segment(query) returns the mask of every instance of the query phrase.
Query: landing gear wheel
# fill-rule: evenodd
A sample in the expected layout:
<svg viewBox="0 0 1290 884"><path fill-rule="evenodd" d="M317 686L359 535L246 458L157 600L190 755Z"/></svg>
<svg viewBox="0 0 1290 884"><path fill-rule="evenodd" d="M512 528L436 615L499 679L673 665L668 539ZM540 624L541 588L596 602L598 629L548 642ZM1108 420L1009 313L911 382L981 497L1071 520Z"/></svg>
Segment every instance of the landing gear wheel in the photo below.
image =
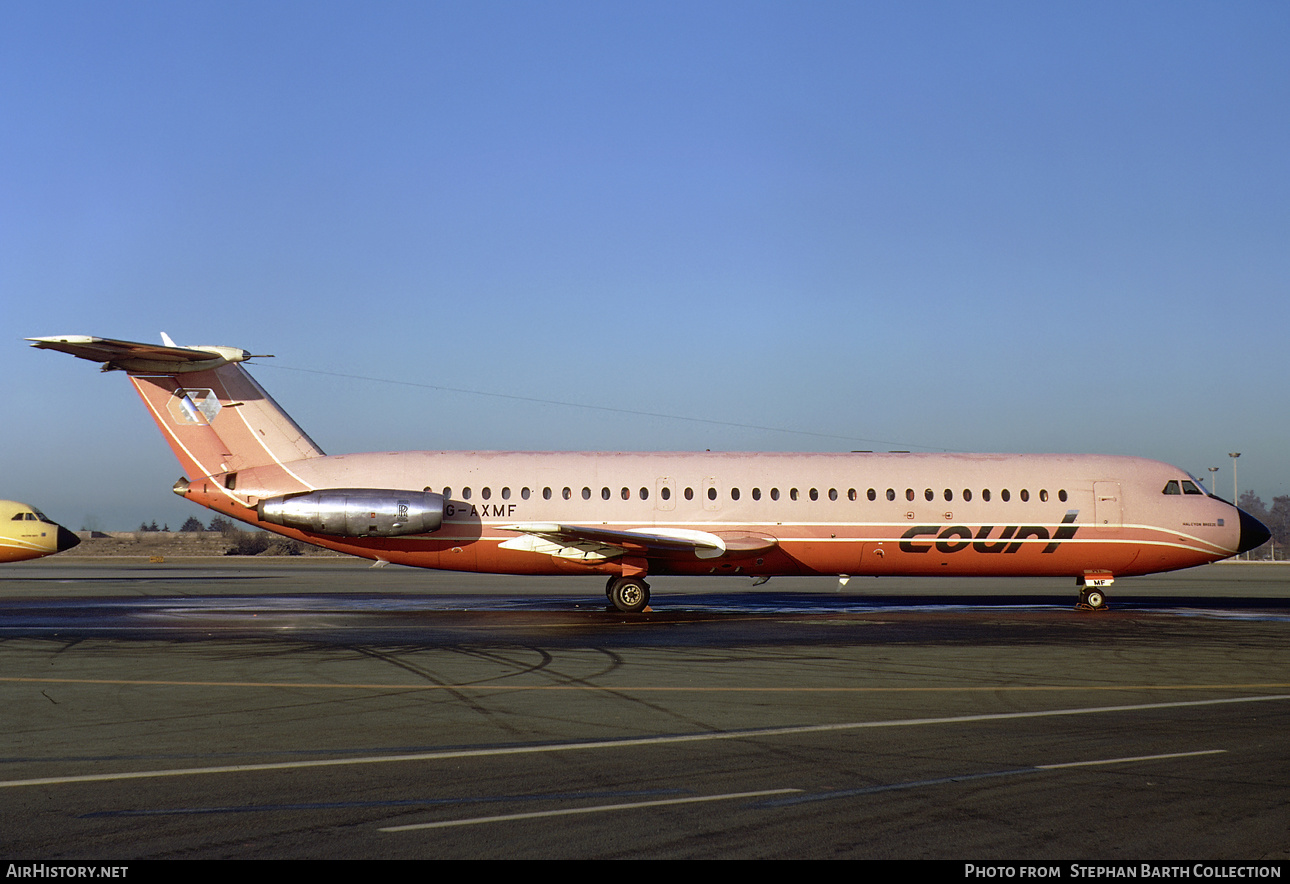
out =
<svg viewBox="0 0 1290 884"><path fill-rule="evenodd" d="M1097 610L1104 609L1106 605L1106 597L1100 588L1093 587L1080 589L1080 606L1092 610Z"/></svg>
<svg viewBox="0 0 1290 884"><path fill-rule="evenodd" d="M649 587L641 578L618 577L611 580L608 589L608 596L611 603L620 611L626 613L638 613L644 610L648 605L650 597Z"/></svg>

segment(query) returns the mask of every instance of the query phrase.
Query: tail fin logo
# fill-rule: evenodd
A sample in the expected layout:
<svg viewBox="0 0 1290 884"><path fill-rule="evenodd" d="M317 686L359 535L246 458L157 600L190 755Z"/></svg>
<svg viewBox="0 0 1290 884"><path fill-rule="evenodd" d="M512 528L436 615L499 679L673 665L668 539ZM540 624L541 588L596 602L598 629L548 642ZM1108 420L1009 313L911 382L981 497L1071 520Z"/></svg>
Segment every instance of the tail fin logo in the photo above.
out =
<svg viewBox="0 0 1290 884"><path fill-rule="evenodd" d="M194 389L178 388L167 404L167 409L175 422L181 424L209 425L221 409L221 404L214 391L208 388L198 388Z"/></svg>

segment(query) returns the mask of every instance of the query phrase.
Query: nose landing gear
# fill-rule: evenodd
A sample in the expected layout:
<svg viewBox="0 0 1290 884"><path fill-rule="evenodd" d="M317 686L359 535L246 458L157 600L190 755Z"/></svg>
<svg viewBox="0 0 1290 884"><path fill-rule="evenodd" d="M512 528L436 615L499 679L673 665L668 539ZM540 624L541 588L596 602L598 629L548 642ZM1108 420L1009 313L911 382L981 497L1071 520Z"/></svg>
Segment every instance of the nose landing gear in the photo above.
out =
<svg viewBox="0 0 1290 884"><path fill-rule="evenodd" d="M1077 578L1077 584L1079 588L1079 602L1076 607L1080 610L1088 610L1097 611L1106 609L1107 600L1104 588L1112 584L1114 580L1113 576L1109 574L1091 574Z"/></svg>

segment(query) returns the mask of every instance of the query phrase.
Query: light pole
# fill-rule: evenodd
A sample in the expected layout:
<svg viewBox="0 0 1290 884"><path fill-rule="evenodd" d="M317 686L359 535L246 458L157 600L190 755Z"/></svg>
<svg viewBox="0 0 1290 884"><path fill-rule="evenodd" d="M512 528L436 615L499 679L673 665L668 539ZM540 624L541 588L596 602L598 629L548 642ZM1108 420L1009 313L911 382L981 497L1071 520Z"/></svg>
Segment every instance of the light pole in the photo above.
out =
<svg viewBox="0 0 1290 884"><path fill-rule="evenodd" d="M1233 505L1239 507L1239 487L1237 483L1237 458L1239 458L1240 454L1239 452L1229 453L1229 455L1232 459L1233 465L1234 487L1234 492Z"/></svg>
<svg viewBox="0 0 1290 884"><path fill-rule="evenodd" d="M1217 492L1216 483L1216 475L1215 475L1219 468L1217 467L1209 467L1208 469L1211 473L1211 478L1210 493L1215 496Z"/></svg>

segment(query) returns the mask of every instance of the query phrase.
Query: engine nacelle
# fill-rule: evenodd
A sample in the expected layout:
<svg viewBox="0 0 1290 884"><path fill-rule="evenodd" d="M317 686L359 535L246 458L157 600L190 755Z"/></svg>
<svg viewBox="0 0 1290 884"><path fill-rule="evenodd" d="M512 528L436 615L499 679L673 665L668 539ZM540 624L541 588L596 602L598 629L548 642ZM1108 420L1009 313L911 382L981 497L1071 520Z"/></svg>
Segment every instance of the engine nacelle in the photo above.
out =
<svg viewBox="0 0 1290 884"><path fill-rule="evenodd" d="M313 533L351 537L371 536L386 537L428 533L438 530L442 524L444 512L444 497L432 492L379 489L324 489L301 494L281 496L260 501L256 508L260 520Z"/></svg>

